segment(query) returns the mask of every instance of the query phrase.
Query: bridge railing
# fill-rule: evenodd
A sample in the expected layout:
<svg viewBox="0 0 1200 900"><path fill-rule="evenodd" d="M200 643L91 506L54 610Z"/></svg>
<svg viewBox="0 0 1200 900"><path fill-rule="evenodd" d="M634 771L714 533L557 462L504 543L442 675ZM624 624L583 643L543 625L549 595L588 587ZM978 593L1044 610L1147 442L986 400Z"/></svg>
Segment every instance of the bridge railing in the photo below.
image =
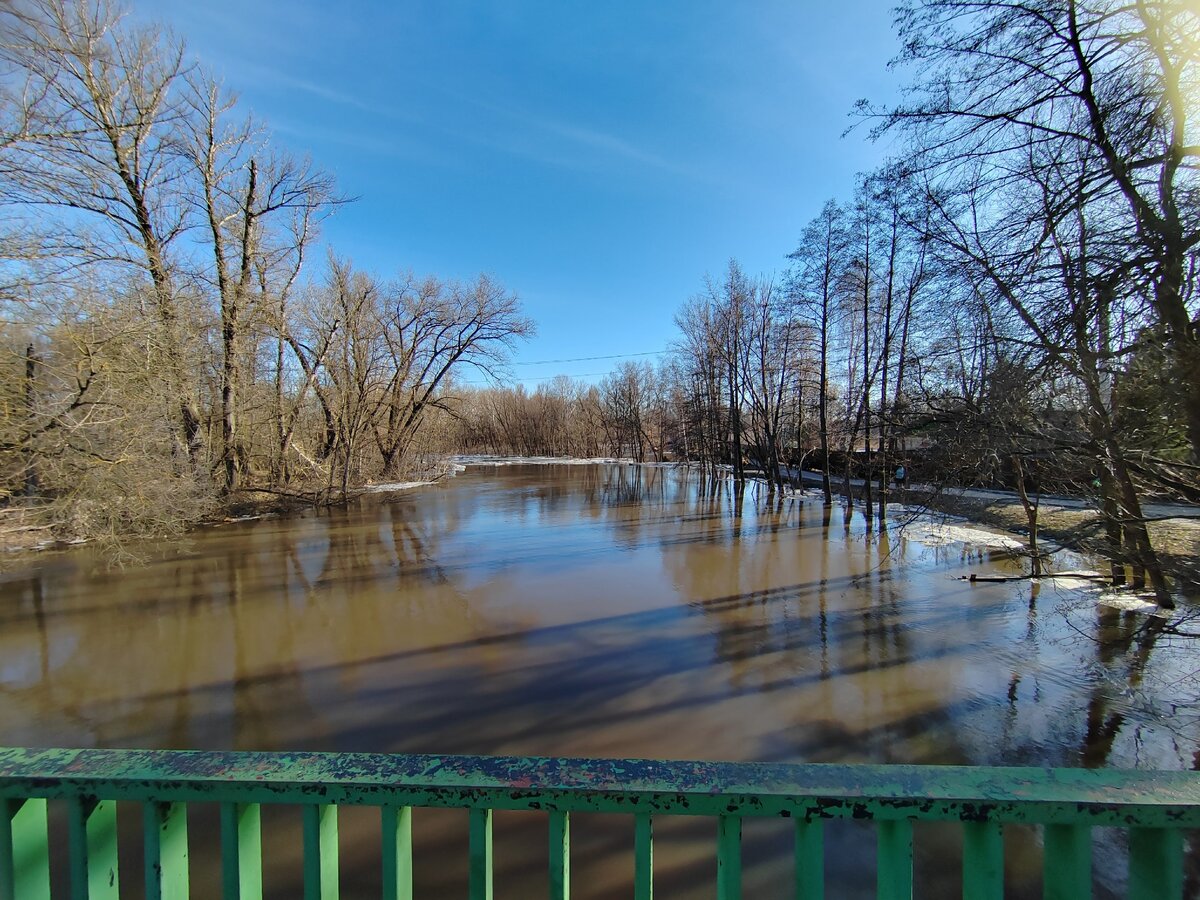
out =
<svg viewBox="0 0 1200 900"><path fill-rule="evenodd" d="M1128 896L1137 900L1181 898L1183 890L1183 830L1200 827L1200 774L1185 772L931 766L812 765L321 753L0 749L0 900L43 900L51 890L48 802L66 805L70 898L115 900L120 894L115 805L119 801L139 803L143 812L145 893L148 898L189 897L187 803L218 803L223 898L248 900L262 896L260 807L264 804L296 804L302 808L304 897L325 900L338 897L338 807L348 804L380 809L385 898L412 897L412 809L419 806L469 809L469 897L492 897L492 811L537 809L547 813L550 897L565 900L570 892L570 815L579 811L633 815L634 897L649 900L653 891L653 823L661 816L698 816L714 818L718 898L741 897L741 825L745 817L784 817L794 821L795 895L801 899L825 896L823 824L840 818L870 821L877 832L877 894L883 899L912 897L913 822L959 821L963 830L962 880L965 899L990 900L1004 896L1003 826L1012 822L1043 827L1045 898L1087 898L1091 891L1092 827L1111 826L1129 831Z"/></svg>

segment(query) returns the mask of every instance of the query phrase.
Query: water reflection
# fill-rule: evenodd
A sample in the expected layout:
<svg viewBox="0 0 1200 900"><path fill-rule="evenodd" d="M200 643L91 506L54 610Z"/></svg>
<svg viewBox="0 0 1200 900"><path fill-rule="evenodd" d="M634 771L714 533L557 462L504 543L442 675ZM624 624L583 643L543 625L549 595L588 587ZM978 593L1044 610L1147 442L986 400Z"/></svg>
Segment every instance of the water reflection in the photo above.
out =
<svg viewBox="0 0 1200 900"><path fill-rule="evenodd" d="M871 527L858 510L785 499L762 488L664 467L554 466L472 470L442 485L279 520L234 524L197 534L138 569L108 572L86 548L49 558L0 584L0 726L9 744L396 751L932 763L1190 767L1196 764L1194 725L1154 713L1167 699L1154 694L1189 670L1186 648L1165 643L1139 619L1030 582L969 584L953 578L975 567L1015 572L1015 561L980 548L920 546L895 527ZM600 821L576 835L578 896L620 894L628 825ZM665 823L660 854L663 891L711 887L711 836L698 823ZM539 894L543 821L509 818L499 893ZM430 860L417 873L433 894L458 891L461 821L432 813L417 849ZM839 897L871 894L870 840L849 826L830 829L830 877L843 885ZM747 830L747 883L774 894L787 873L788 833L766 823ZM959 837L934 828L919 843L918 877L930 896L954 893L958 875L943 864ZM1011 896L1035 895L1034 834L1014 830L1008 842ZM342 866L349 882L372 891L371 825L342 827L366 862ZM1106 858L1096 862L1100 882L1120 886ZM289 874L279 867L271 882L287 897Z"/></svg>

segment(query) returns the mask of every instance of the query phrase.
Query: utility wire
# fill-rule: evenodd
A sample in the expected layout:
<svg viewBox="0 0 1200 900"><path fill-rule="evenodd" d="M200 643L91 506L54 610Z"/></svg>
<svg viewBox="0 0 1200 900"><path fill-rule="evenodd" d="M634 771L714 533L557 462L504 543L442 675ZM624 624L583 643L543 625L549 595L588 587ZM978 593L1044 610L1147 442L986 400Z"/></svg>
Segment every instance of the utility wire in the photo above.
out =
<svg viewBox="0 0 1200 900"><path fill-rule="evenodd" d="M582 373L565 376L573 380L582 378L599 377L614 374L612 370L607 372L586 373ZM497 384L487 381L464 381L455 383L461 385L483 385L505 387L512 386L504 384ZM531 378L519 379L520 382L532 381L533 382L544 382L551 381L559 377L559 375L536 378Z"/></svg>
<svg viewBox="0 0 1200 900"><path fill-rule="evenodd" d="M635 353L558 359L511 363L514 366L523 366L555 364L584 361L592 361L663 355L668 350L664 350ZM574 379L606 376L612 374L612 370L606 372L584 373L571 374L566 377ZM477 386L481 385L494 386L495 382L484 380L459 381L457 384L465 386ZM524 382L541 382L555 380L559 375L536 378L523 378L518 380Z"/></svg>
<svg viewBox="0 0 1200 900"><path fill-rule="evenodd" d="M597 356L557 359L511 363L515 366L525 366L534 365L555 364L580 361L588 361L605 360L660 355L668 351L664 350L636 353L601 356Z"/></svg>

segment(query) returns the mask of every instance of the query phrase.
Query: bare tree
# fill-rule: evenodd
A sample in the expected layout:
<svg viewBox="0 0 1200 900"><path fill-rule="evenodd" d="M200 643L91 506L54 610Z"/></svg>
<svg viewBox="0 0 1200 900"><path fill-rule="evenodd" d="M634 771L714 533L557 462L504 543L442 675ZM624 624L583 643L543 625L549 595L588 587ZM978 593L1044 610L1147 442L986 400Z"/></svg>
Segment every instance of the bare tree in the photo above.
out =
<svg viewBox="0 0 1200 900"><path fill-rule="evenodd" d="M470 367L492 374L505 363L515 342L534 333L534 324L520 313L519 299L490 277L483 274L473 284L441 283L434 279L417 280L409 277L395 290L384 296L379 310L382 337L387 349L391 372L380 402L382 414L373 431L385 473L393 473L428 410L444 407L449 400L440 393L452 369Z"/></svg>
<svg viewBox="0 0 1200 900"><path fill-rule="evenodd" d="M161 371L176 399L178 440L195 462L201 447L201 418L194 393L190 391L180 367L186 361L172 251L187 224L182 161L175 149L172 132L184 115L177 95L186 71L183 43L160 29L134 26L121 20L120 11L105 0L30 0L5 7L0 59L13 70L19 90L37 97L41 120L54 123L48 131L31 133L26 122L8 123L3 130L21 136L5 148L8 175L0 188L6 204L43 209L55 217L64 235L54 250L82 266L119 263L147 279L160 334ZM23 116L25 106L9 102L7 110Z"/></svg>
<svg viewBox="0 0 1200 900"><path fill-rule="evenodd" d="M783 298L771 279L762 278L750 285L745 315L747 324L742 361L742 379L750 405L756 453L770 485L783 485L781 431L788 393L798 374L795 369L799 361L794 342L798 334Z"/></svg>
<svg viewBox="0 0 1200 900"><path fill-rule="evenodd" d="M186 100L189 116L180 140L198 182L197 206L206 226L219 311L221 342L221 458L226 492L237 489L249 454L238 433L238 411L240 402L242 342L248 318L254 313L255 287L264 287L261 276L275 261L263 257L286 257L294 261L279 288L285 297L302 264L305 245L314 237L315 223L342 199L336 196L332 177L289 154L272 150L250 120L230 120L237 100L206 74L195 72L188 78L189 90ZM284 235L282 242L272 233L277 230ZM276 227L276 219L283 219L283 228Z"/></svg>
<svg viewBox="0 0 1200 900"><path fill-rule="evenodd" d="M800 313L816 320L818 367L818 404L820 449L822 461L822 486L826 504L833 502L829 468L830 441L829 436L830 350L836 312L835 293L845 265L846 240L843 210L834 200L826 201L821 211L808 225L797 249L788 255L797 265L792 277L791 288Z"/></svg>
<svg viewBox="0 0 1200 900"><path fill-rule="evenodd" d="M900 130L911 139L910 161L945 186L963 178L996 190L1024 177L1029 147L1048 157L1060 152L1088 161L1086 188L1111 198L1105 214L1110 226L1123 232L1128 266L1124 278L1138 281L1188 392L1186 423L1192 461L1200 461L1200 331L1196 324L1196 300L1189 275L1200 236L1200 108L1192 101L1200 81L1200 11L1191 0L1147 0L1114 4L1097 0L909 0L897 13L904 50L899 61L919 72L908 101L881 115L879 130Z"/></svg>

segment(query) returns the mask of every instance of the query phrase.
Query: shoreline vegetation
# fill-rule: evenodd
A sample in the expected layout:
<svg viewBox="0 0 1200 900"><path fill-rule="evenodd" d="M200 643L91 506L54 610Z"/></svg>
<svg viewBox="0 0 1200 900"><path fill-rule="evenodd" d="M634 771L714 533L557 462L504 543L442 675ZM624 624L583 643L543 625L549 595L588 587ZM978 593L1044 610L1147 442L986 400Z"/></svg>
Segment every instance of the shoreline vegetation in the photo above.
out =
<svg viewBox="0 0 1200 900"><path fill-rule="evenodd" d="M984 492L915 484L892 489L892 519L881 527L899 529L924 543L965 543L984 546L1029 558L1026 510L1015 493L1006 497L995 491ZM340 505L365 496L396 493L436 484L473 466L482 468L521 465L623 465L657 468L682 468L736 483L732 466L706 467L683 461L639 462L631 458L473 455L455 455L408 481L366 483L354 486L343 496L318 492L247 490L229 499L219 514L192 524L186 531L210 529L229 524L297 514L319 506ZM1064 498L1075 506L1056 505L1053 497L1040 508L1039 530L1044 542L1039 551L1047 560L1058 550L1068 550L1103 559L1103 512L1074 498ZM1189 597L1200 582L1197 551L1200 547L1200 521L1179 516L1165 516L1148 524L1169 573L1179 583L1181 596ZM37 521L35 507L0 509L0 570L37 552L63 550L90 542L80 538L54 539L52 526ZM780 489L762 470L746 469L742 486L791 502L822 503L820 472L790 473L787 486ZM853 513L871 525L876 524L865 508L862 485L852 488ZM1075 571L1054 572L1050 567L1040 574L1046 577L1079 578ZM1088 571L1086 579L1111 586L1111 577ZM834 502L845 505L847 496L840 491ZM108 538L119 548L120 535ZM1141 596L1131 588L1128 598ZM1039 577L1031 570L1027 578ZM970 526L983 526L988 532Z"/></svg>

